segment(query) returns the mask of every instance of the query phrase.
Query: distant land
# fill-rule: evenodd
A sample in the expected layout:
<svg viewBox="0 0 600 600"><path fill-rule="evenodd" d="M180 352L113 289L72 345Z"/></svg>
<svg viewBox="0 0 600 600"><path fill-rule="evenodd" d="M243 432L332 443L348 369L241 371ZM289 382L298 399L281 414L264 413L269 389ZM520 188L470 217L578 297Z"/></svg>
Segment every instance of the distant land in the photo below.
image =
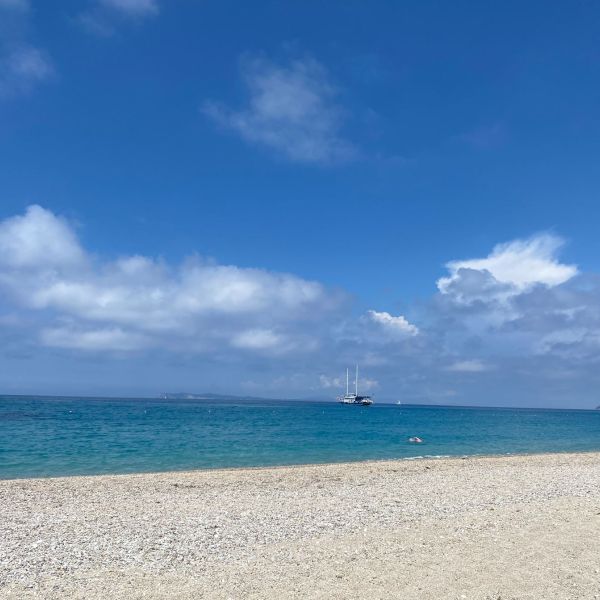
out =
<svg viewBox="0 0 600 600"><path fill-rule="evenodd" d="M152 396L133 396L123 395L103 396L79 394L75 395L38 394L32 393L26 394L4 393L0 393L0 401L13 398L34 399L115 400L150 400L154 398L159 398L163 400L194 400L252 402L333 402L337 400L332 396L310 396L295 398L249 396L213 393L165 392ZM402 407L427 407L502 410L530 410L585 411L600 412L600 406L584 408L530 406L492 405L464 404L443 404L434 402L429 399L410 397L401 402ZM395 405L401 404L397 400L392 401L379 398L375 404L380 405Z"/></svg>
<svg viewBox="0 0 600 600"><path fill-rule="evenodd" d="M332 396L322 396L294 398L285 398L250 396L242 396L230 394L178 392L167 392L160 394L160 398L166 400L202 400L225 401L252 402L271 402L275 401L294 402L335 402L336 398ZM498 405L492 406L461 404L441 404L429 401L430 402L411 399L401 403L404 407L413 406L423 406L443 408L493 409L542 410L600 410L600 405L594 408L588 408L570 409L565 407L555 408L528 406L508 406ZM391 405L400 404L399 402L387 400L378 400L377 405Z"/></svg>
<svg viewBox="0 0 600 600"><path fill-rule="evenodd" d="M222 400L247 401L282 401L316 401L321 402L334 401L334 398L325 397L285 398L273 398L249 396L243 396L224 394L206 393L170 392L160 394L160 398L168 400L213 400L217 401Z"/></svg>

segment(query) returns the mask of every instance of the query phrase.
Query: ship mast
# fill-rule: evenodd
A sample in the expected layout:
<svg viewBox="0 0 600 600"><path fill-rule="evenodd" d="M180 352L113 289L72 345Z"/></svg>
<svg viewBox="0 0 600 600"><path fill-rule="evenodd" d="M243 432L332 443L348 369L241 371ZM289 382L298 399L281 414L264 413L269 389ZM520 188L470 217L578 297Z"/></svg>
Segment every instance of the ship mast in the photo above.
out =
<svg viewBox="0 0 600 600"><path fill-rule="evenodd" d="M346 396L348 396L349 392L349 370L347 367L346 387Z"/></svg>
<svg viewBox="0 0 600 600"><path fill-rule="evenodd" d="M355 396L358 396L358 364L356 364L356 368L355 383Z"/></svg>

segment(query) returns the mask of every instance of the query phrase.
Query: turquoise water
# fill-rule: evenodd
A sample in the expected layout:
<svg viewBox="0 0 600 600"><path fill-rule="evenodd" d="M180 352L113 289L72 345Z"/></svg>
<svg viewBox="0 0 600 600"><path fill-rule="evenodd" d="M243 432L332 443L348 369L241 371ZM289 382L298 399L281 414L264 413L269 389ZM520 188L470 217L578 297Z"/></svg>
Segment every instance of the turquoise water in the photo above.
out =
<svg viewBox="0 0 600 600"><path fill-rule="evenodd" d="M579 451L600 450L600 411L509 409L379 405L368 407L344 406L332 403L270 401L245 403L230 401L180 401L148 399L104 399L17 397L0 396L0 478L142 472L225 467L258 466L431 456ZM408 443L408 436L420 436L425 442L417 445Z"/></svg>

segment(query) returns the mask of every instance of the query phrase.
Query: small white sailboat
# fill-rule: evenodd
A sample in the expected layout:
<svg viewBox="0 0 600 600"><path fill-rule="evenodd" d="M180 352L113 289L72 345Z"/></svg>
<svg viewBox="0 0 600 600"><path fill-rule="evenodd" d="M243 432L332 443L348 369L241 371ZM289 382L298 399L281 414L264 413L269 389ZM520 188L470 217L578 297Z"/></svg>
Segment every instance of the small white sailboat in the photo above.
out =
<svg viewBox="0 0 600 600"><path fill-rule="evenodd" d="M365 406L369 406L373 404L371 396L358 394L358 365L356 365L355 384L355 392L350 394L349 387L349 371L347 368L346 385L346 392L345 396L338 398L338 402L342 404Z"/></svg>

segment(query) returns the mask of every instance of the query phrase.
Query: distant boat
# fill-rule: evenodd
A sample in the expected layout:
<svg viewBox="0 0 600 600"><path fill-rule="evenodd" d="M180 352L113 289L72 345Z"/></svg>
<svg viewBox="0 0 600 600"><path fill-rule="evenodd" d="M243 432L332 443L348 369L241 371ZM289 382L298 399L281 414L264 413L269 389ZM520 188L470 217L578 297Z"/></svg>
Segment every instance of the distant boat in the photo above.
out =
<svg viewBox="0 0 600 600"><path fill-rule="evenodd" d="M338 398L338 402L342 404L350 405L369 406L374 403L370 395L358 395L358 365L356 365L355 384L355 392L350 394L349 387L349 371L347 368L346 387L346 392L345 396Z"/></svg>
<svg viewBox="0 0 600 600"><path fill-rule="evenodd" d="M401 405L402 403L399 399L396 403L396 405Z"/></svg>

